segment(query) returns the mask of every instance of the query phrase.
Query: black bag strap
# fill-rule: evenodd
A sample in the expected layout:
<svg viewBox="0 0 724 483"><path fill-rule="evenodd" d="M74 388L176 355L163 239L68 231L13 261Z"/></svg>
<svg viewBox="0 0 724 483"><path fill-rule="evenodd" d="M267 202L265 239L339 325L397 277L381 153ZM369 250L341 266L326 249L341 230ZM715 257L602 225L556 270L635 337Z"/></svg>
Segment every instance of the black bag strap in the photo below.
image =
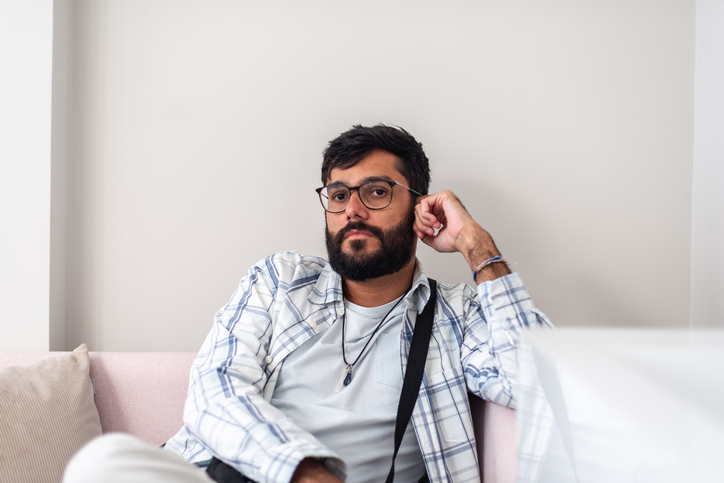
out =
<svg viewBox="0 0 724 483"><path fill-rule="evenodd" d="M407 365L397 412L394 441L395 445L393 455L391 468L385 483L392 483L394 478L394 462L417 400L420 386L424 372L432 329L437 295L437 284L435 280L428 279L430 286L430 297L422 312L416 321L410 348Z"/></svg>

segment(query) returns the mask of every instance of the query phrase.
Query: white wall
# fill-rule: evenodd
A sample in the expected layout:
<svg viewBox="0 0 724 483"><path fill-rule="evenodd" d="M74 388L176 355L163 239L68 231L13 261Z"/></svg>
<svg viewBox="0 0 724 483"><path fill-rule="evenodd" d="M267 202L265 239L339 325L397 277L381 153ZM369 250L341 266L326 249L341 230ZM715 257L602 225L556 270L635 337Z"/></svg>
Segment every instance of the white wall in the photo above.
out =
<svg viewBox="0 0 724 483"><path fill-rule="evenodd" d="M288 248L323 256L323 216L313 193L323 144L353 123L395 122L412 131L424 143L433 163L433 189L453 188L522 273L535 300L559 325L687 325L688 311L692 166L694 2L545 2L367 3L360 5L323 2L260 4L250 2L78 1L4 2L0 8L0 57L7 68L0 96L0 227L0 349L62 349L86 340L94 350L195 350L208 329L213 312L225 302L249 264L274 251ZM722 112L703 71L721 69L714 15L706 25L699 14L696 160L692 316L697 322L697 307L715 307L716 291L696 290L698 273L705 289L717 285L705 247L718 237L706 217L717 217L713 180L721 153L711 141ZM470 281L462 258L438 255L423 247L419 253L429 272L440 280ZM699 4L700 11L716 7L710 0Z"/></svg>
<svg viewBox="0 0 724 483"><path fill-rule="evenodd" d="M0 232L0 350L64 350L67 346L67 312L70 143L72 16L72 0L51 0L47 1L8 1L0 3L0 61L3 66L3 75L0 80Z"/></svg>
<svg viewBox="0 0 724 483"><path fill-rule="evenodd" d="M353 124L384 122L404 126L423 142L433 165L433 189L454 189L483 226L491 231L504 254L516 262L537 304L559 325L687 326L689 311L695 3L691 1L407 2L345 2L133 1L76 1L73 52L73 153L70 250L69 347L84 341L94 350L197 350L210 325L213 313L226 301L250 264L275 251L289 249L323 256L323 214L316 198L320 153L327 141ZM434 254L424 247L419 254L431 275L446 281L471 281L462 257Z"/></svg>
<svg viewBox="0 0 724 483"><path fill-rule="evenodd" d="M0 3L0 63L3 73L0 79L0 197L0 350L49 350L49 284L51 144L51 102L53 31L53 0L27 2L13 0Z"/></svg>
<svg viewBox="0 0 724 483"><path fill-rule="evenodd" d="M692 327L724 327L724 233L724 114L724 28L724 3L716 0L698 0L697 6L696 57L696 98L695 139L693 179L691 320Z"/></svg>

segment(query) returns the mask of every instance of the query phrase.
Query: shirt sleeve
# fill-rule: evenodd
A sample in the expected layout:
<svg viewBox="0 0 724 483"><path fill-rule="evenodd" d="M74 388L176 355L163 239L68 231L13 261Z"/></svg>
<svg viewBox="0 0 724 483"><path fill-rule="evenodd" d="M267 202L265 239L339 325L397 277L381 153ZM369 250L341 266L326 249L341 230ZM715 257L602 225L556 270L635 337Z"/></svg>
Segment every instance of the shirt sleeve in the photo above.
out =
<svg viewBox="0 0 724 483"><path fill-rule="evenodd" d="M477 288L478 294L467 301L465 337L461 355L467 384L470 391L486 400L506 406L516 408L518 400L518 369L515 350L521 331L554 327L547 317L533 305L520 277L516 272L494 280L481 283Z"/></svg>
<svg viewBox="0 0 724 483"><path fill-rule="evenodd" d="M217 312L212 330L207 337L192 367L190 385L184 412L184 422L189 432L214 455L252 479L261 483L288 483L300 461L307 457L316 457L331 471L344 480L346 470L343 462L331 451L310 434L302 430L289 418L263 398L263 389L268 379L267 368L267 354L271 341L273 325L272 311L277 293L278 277L271 259L252 267L227 305Z"/></svg>

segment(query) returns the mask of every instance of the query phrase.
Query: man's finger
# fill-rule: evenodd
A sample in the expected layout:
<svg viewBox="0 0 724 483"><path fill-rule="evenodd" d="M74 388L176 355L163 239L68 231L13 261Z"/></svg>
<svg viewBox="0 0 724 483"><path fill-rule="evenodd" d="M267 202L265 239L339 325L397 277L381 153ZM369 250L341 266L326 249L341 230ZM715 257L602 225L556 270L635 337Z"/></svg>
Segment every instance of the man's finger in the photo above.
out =
<svg viewBox="0 0 724 483"><path fill-rule="evenodd" d="M433 225L437 220L437 218L433 212L433 206L428 198L416 207L416 210L419 206L419 211L420 215L423 219L428 220Z"/></svg>
<svg viewBox="0 0 724 483"><path fill-rule="evenodd" d="M418 233L418 237L421 233L423 236L426 235L434 234L434 228L433 228L429 226L421 225L417 225L417 223L414 227L415 232Z"/></svg>
<svg viewBox="0 0 724 483"><path fill-rule="evenodd" d="M434 235L435 229L439 228L440 224L433 215L427 216L416 209L414 227L414 229L418 232L429 235Z"/></svg>

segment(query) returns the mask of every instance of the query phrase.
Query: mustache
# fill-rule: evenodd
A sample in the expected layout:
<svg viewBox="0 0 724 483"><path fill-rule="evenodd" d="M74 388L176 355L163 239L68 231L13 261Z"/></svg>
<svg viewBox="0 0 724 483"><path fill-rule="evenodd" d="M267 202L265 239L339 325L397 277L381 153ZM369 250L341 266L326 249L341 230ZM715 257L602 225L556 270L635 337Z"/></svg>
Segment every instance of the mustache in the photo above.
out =
<svg viewBox="0 0 724 483"><path fill-rule="evenodd" d="M384 240L384 232L380 228L368 225L363 222L359 221L350 222L350 223L338 232L335 236L335 241L338 245L342 243L346 234L353 230L366 231L370 233L379 238L382 243Z"/></svg>

